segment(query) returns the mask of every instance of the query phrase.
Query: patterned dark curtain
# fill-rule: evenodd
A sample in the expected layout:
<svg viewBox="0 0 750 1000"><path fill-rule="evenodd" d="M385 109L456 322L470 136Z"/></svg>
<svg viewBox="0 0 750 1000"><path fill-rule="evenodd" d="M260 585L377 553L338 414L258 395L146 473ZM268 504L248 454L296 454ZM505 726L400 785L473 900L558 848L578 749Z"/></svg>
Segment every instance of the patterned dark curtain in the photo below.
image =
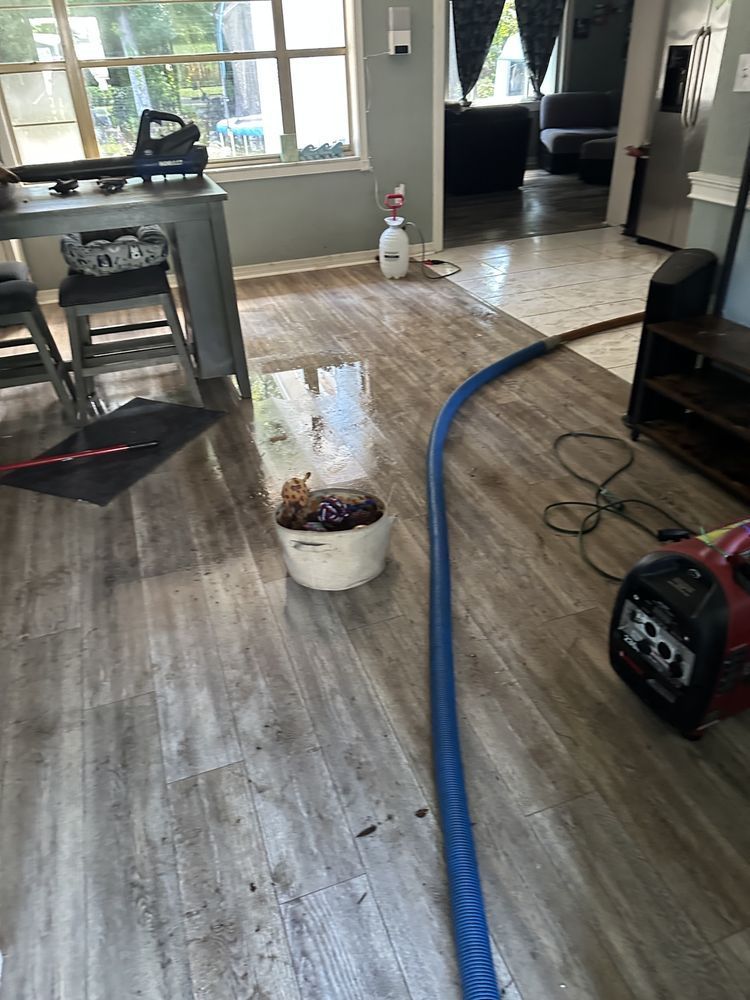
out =
<svg viewBox="0 0 750 1000"><path fill-rule="evenodd" d="M505 0L453 0L452 6L457 66L464 100L475 85L479 77L503 10Z"/></svg>
<svg viewBox="0 0 750 1000"><path fill-rule="evenodd" d="M541 97L541 85L547 70L554 45L560 30L566 0L516 0L516 10L523 49L532 84L537 98Z"/></svg>

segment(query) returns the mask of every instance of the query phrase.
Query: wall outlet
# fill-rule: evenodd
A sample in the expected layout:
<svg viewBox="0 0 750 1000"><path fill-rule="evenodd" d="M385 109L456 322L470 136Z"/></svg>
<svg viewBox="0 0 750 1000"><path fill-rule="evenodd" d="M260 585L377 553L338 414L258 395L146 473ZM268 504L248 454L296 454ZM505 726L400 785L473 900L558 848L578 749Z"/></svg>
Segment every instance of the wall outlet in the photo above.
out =
<svg viewBox="0 0 750 1000"><path fill-rule="evenodd" d="M739 56L737 70L733 90L736 92L746 92L750 91L750 54L746 53Z"/></svg>
<svg viewBox="0 0 750 1000"><path fill-rule="evenodd" d="M400 195L405 198L406 196L406 187L404 183L398 183L394 188L394 193Z"/></svg>

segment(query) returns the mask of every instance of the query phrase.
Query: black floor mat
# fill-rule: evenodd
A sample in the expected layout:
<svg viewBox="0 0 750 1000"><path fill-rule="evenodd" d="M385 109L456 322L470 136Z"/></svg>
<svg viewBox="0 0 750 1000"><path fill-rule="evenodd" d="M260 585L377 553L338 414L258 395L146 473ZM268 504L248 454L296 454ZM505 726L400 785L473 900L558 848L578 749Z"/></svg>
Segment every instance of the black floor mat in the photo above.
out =
<svg viewBox="0 0 750 1000"><path fill-rule="evenodd" d="M221 411L136 398L111 413L89 424L42 454L48 456L126 443L134 443L154 440L160 442L157 447L14 471L0 478L0 484L105 506L120 493L133 485L224 415Z"/></svg>

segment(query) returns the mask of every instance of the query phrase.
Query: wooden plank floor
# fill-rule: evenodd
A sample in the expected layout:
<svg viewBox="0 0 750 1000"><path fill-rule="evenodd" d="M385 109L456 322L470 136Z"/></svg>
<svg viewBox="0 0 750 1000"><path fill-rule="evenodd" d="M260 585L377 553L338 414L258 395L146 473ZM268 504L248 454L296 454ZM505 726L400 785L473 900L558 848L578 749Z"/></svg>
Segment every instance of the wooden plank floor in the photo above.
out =
<svg viewBox="0 0 750 1000"><path fill-rule="evenodd" d="M591 229L604 224L609 193L609 187L584 183L574 174L554 175L540 169L526 170L523 187L514 190L472 195L445 195L445 243L448 248L489 241L506 240Z"/></svg>
<svg viewBox="0 0 750 1000"><path fill-rule="evenodd" d="M459 998L431 773L426 644L428 551L425 533L424 455L432 418L449 391L470 372L535 338L523 324L494 311L450 282L383 282L375 266L254 280L238 287L256 401L239 403L222 382L203 383L204 399L228 415L105 510L0 486L2 665L0 669L0 1000L453 1000ZM469 402L452 432L447 459L455 581L456 654L467 772L499 977L513 1000L732 1000L747 997L750 962L750 718L729 720L696 745L675 736L632 697L607 665L606 635L614 588L581 564L573 540L544 532L540 512L550 500L587 495L550 457L553 438L568 428L621 433L627 386L583 357L562 350L493 385ZM397 518L388 570L369 586L339 595L305 591L287 580L274 541L270 514L284 478L311 470L314 484L365 483L387 497ZM666 504L696 526L719 524L743 513L737 502L643 441L620 490ZM35 453L65 434L48 388L29 387L0 394L0 462ZM189 402L178 375L169 367L101 379L102 396L113 407L137 394ZM600 561L624 569L649 545L642 535L610 523L593 542ZM573 456L595 475L611 467L613 455L581 447Z"/></svg>

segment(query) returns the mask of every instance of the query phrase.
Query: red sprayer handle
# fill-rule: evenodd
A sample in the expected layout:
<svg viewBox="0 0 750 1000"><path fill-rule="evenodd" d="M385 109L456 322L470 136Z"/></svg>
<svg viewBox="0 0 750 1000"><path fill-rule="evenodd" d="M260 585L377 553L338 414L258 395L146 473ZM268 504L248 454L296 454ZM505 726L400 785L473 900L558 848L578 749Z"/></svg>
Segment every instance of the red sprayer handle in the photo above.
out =
<svg viewBox="0 0 750 1000"><path fill-rule="evenodd" d="M402 194L394 193L390 193L385 196L384 202L385 201L386 208L391 209L393 218L397 218L397 209L400 209L404 203L404 197Z"/></svg>

